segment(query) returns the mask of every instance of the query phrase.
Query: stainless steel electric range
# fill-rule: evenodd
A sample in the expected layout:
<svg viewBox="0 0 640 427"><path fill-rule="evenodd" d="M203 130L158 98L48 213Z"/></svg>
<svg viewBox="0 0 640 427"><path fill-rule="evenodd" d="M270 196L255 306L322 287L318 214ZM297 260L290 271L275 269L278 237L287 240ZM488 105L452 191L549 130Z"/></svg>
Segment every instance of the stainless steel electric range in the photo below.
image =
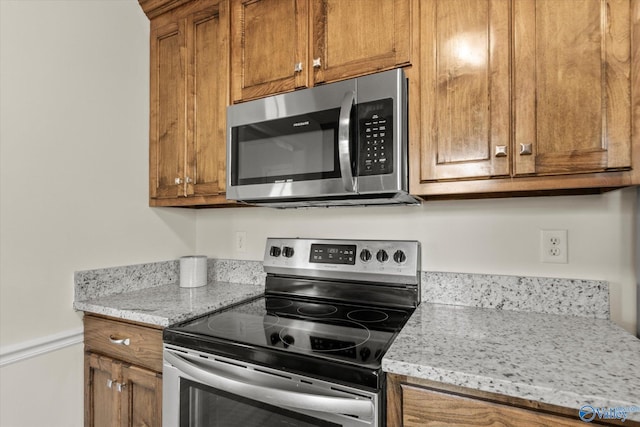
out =
<svg viewBox="0 0 640 427"><path fill-rule="evenodd" d="M382 357L420 301L420 244L415 241L338 240L269 238L265 249L264 268L267 274L264 295L166 329L164 333L163 426L235 426L383 426L385 422L385 376L381 369Z"/></svg>

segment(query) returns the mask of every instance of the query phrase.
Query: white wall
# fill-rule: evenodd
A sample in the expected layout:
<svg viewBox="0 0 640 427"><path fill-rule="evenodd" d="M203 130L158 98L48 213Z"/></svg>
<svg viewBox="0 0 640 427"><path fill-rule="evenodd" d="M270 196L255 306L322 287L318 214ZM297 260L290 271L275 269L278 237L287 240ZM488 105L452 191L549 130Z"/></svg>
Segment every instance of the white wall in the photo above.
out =
<svg viewBox="0 0 640 427"><path fill-rule="evenodd" d="M81 329L81 315L73 311L73 271L170 259L193 252L195 245L195 212L186 210L152 209L147 206L148 158L149 24L136 0L30 0L0 0L1 124L0 231L0 347L5 348ZM0 368L0 423L3 427L82 426L82 345L75 346Z"/></svg>
<svg viewBox="0 0 640 427"><path fill-rule="evenodd" d="M273 210L265 208L236 208L232 210L211 210L197 212L197 251L212 257L261 260L266 237L294 237L416 239L422 243L422 269L429 271L460 272L608 280L610 285L612 320L635 334L636 316L636 282L634 270L634 244L636 205L636 189L624 189L601 195L427 202L420 207L342 208L290 210ZM569 264L544 264L540 262L540 229L568 229ZM238 230L247 232L246 252L235 251L235 234Z"/></svg>

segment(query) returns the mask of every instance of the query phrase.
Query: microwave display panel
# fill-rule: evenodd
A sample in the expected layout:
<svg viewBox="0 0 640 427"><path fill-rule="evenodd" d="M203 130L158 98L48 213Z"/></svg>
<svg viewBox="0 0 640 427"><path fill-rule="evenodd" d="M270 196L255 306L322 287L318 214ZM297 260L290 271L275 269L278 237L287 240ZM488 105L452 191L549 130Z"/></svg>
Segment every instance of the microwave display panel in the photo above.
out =
<svg viewBox="0 0 640 427"><path fill-rule="evenodd" d="M234 127L232 131L232 142L233 156L235 160L233 180L234 185L241 185L298 181L340 177L337 147L339 108L314 113L278 119L253 124Z"/></svg>

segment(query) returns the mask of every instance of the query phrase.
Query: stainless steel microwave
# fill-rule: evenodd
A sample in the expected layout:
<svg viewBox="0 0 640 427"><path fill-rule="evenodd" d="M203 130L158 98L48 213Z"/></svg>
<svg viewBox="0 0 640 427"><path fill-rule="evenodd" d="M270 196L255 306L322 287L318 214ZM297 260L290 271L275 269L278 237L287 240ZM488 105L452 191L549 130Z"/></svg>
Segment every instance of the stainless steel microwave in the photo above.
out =
<svg viewBox="0 0 640 427"><path fill-rule="evenodd" d="M227 110L227 198L251 204L275 207L290 207L407 204L418 204L419 200L408 194L407 81L402 69L397 69L229 106Z"/></svg>

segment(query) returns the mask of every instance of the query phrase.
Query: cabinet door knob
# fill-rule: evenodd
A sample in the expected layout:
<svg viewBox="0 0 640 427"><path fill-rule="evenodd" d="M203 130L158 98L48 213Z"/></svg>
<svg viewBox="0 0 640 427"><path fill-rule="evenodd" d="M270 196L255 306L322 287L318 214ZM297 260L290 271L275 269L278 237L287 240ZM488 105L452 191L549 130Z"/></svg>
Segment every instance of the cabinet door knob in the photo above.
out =
<svg viewBox="0 0 640 427"><path fill-rule="evenodd" d="M189 184L193 182L193 180L189 177L187 176L185 179L186 183Z"/></svg>
<svg viewBox="0 0 640 427"><path fill-rule="evenodd" d="M174 179L176 180L174 181L176 185L181 185L183 182L182 178L178 177Z"/></svg>
<svg viewBox="0 0 640 427"><path fill-rule="evenodd" d="M316 68L320 68L321 66L321 59L318 57L313 59L313 67Z"/></svg>
<svg viewBox="0 0 640 427"><path fill-rule="evenodd" d="M119 339L112 336L110 336L109 339L112 344L116 345L120 345L129 346L130 344L130 339L128 338Z"/></svg>
<svg viewBox="0 0 640 427"><path fill-rule="evenodd" d="M112 388L112 387L114 380L110 379L108 379L106 383L106 384L108 388Z"/></svg>
<svg viewBox="0 0 640 427"><path fill-rule="evenodd" d="M304 69L303 68L302 62L299 62L294 65L294 72L300 72Z"/></svg>
<svg viewBox="0 0 640 427"><path fill-rule="evenodd" d="M532 144L525 144L521 143L520 146L520 155L531 155L532 153Z"/></svg>
<svg viewBox="0 0 640 427"><path fill-rule="evenodd" d="M126 386L126 384L118 383L116 383L117 389L118 392L122 392L123 390Z"/></svg>
<svg viewBox="0 0 640 427"><path fill-rule="evenodd" d="M506 157L507 155L507 146L505 145L497 145L495 149L495 156L498 157Z"/></svg>

